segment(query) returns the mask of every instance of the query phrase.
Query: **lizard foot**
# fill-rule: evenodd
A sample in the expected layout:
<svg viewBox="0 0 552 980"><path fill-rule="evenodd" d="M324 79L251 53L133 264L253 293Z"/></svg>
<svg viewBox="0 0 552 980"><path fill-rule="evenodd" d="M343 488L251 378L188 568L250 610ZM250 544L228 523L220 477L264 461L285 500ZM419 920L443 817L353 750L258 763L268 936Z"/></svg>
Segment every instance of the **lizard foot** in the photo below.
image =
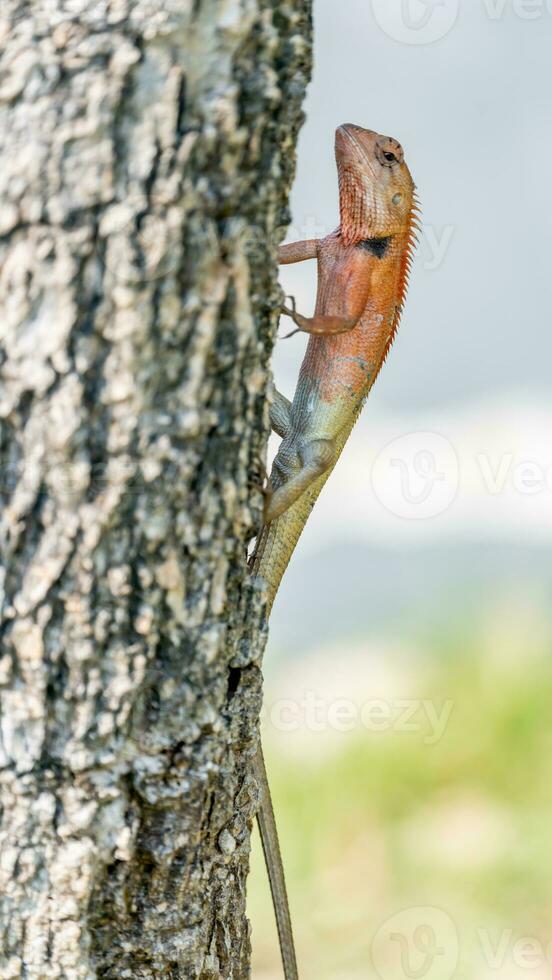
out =
<svg viewBox="0 0 552 980"><path fill-rule="evenodd" d="M291 309L282 305L282 313L290 317L296 325L295 329L281 339L288 339L298 332L304 332L317 336L334 336L351 331L357 324L358 318L351 316L320 314L316 314L312 317L305 317L296 311L295 302L291 296L292 303Z"/></svg>
<svg viewBox="0 0 552 980"><path fill-rule="evenodd" d="M302 468L297 472L281 486L273 491L269 488L265 503L264 521L268 524L275 520L291 507L298 499L333 463L335 459L335 442L331 439L318 439L307 443L301 450Z"/></svg>
<svg viewBox="0 0 552 980"><path fill-rule="evenodd" d="M305 318L301 314L297 313L295 298L291 295L284 297L291 302L291 308L283 304L281 308L281 313L291 318L296 325L296 329L285 335L280 339L288 339L304 329L303 324L307 322Z"/></svg>

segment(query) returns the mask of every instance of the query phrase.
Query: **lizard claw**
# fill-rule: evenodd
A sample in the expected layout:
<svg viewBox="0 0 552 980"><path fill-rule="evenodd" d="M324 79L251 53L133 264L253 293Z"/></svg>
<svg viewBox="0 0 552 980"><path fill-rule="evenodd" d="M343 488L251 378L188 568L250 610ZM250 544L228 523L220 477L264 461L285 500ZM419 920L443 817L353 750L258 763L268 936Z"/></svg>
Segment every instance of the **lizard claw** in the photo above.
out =
<svg viewBox="0 0 552 980"><path fill-rule="evenodd" d="M268 491L268 472L265 464L263 460L257 460L256 472L253 472L248 480L248 487L252 490L258 492L266 499Z"/></svg>
<svg viewBox="0 0 552 980"><path fill-rule="evenodd" d="M291 306L291 312L284 306L282 306L282 312L291 317L292 319L296 314L296 303L295 299L293 295L286 295L285 298L286 300L289 299Z"/></svg>
<svg viewBox="0 0 552 980"><path fill-rule="evenodd" d="M295 298L291 295L285 297L291 302L291 310L285 304L281 308L281 312L285 315L291 318L296 325L296 329L285 335L280 339L288 339L292 337L303 329L300 321L301 317L297 312Z"/></svg>

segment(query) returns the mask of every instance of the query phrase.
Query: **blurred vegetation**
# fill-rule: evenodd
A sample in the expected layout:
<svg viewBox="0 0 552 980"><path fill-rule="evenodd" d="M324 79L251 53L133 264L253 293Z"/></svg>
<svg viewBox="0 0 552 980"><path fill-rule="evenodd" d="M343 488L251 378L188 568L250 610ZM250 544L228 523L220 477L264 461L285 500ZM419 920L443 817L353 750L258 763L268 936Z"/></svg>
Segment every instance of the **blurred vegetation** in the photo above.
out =
<svg viewBox="0 0 552 980"><path fill-rule="evenodd" d="M454 707L441 739L428 745L425 731L375 733L359 726L350 735L336 734L329 752L327 738L322 739L320 752L297 753L285 748L286 736L266 732L265 746L286 867L302 980L351 980L378 977L371 958L372 937L387 918L408 907L433 906L445 910L456 926L460 943L460 964L454 975L469 980L552 977L552 682L551 631L542 618L529 617L512 602L481 616L470 631L460 625L452 632L418 643L415 668L423 678L420 695L440 706L450 698ZM275 930L259 841L255 838L248 908L253 922L254 980L281 979ZM524 937L534 938L542 952L530 970L520 963L513 944ZM497 951L498 960L491 963L487 948Z"/></svg>

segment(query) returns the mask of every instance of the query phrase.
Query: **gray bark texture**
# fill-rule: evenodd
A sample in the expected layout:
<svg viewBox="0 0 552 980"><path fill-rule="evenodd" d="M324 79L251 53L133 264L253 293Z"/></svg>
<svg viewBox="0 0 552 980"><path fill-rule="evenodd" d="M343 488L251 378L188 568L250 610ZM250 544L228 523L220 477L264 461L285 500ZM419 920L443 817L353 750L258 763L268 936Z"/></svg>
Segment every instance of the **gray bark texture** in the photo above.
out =
<svg viewBox="0 0 552 980"><path fill-rule="evenodd" d="M241 978L249 976L249 933L245 910L250 828L258 797L250 771L261 698L262 596L248 580L244 553L261 515L260 478L267 440L267 367L280 303L274 247L282 236L311 51L310 0L3 0L0 12L0 416L1 562L0 579L0 978Z"/></svg>

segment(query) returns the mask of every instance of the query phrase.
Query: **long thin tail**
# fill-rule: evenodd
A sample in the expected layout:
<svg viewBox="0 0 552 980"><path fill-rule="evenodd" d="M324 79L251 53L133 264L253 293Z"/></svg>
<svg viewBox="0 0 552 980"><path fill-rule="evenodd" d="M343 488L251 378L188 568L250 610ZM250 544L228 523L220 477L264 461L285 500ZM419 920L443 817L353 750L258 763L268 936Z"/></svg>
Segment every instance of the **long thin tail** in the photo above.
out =
<svg viewBox="0 0 552 980"><path fill-rule="evenodd" d="M262 748L260 743L254 761L254 772L260 789L261 799L257 818L274 907L285 980L298 980L298 973L290 914L284 872L275 819Z"/></svg>

